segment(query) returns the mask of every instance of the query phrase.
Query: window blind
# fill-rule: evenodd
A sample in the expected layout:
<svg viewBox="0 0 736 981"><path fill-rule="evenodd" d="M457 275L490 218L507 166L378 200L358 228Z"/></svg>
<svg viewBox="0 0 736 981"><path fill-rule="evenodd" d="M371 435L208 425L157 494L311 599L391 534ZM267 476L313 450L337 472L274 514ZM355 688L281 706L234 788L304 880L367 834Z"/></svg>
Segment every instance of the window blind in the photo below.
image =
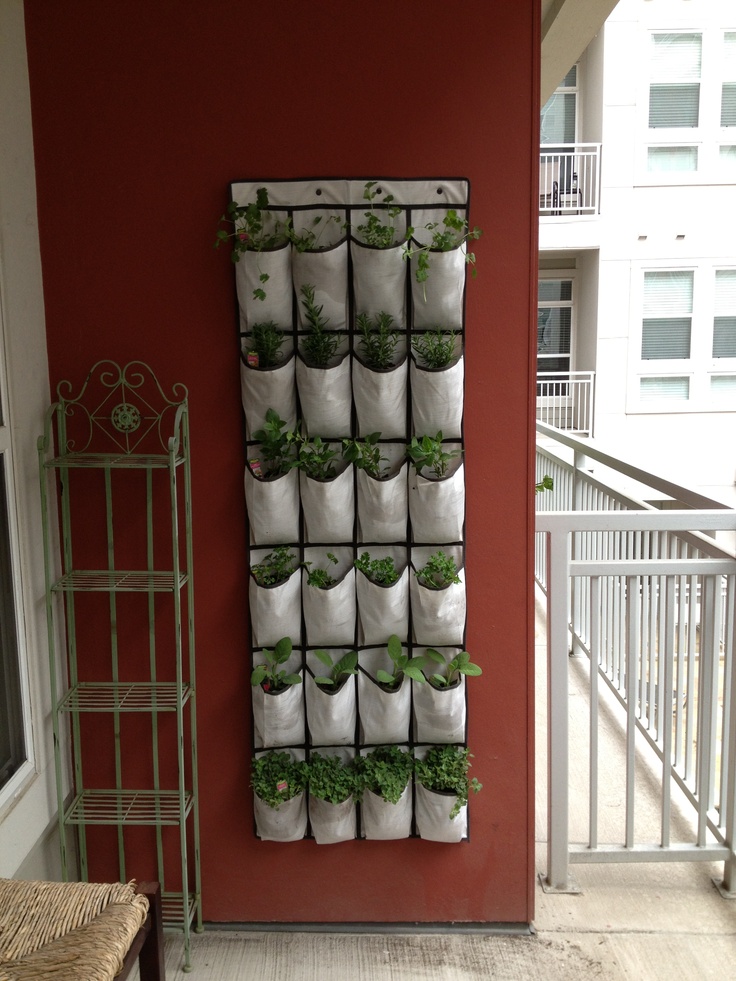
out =
<svg viewBox="0 0 736 981"><path fill-rule="evenodd" d="M650 68L649 128L666 128L697 127L699 123L699 108L701 61L701 34L674 34L652 34L653 47Z"/></svg>
<svg viewBox="0 0 736 981"><path fill-rule="evenodd" d="M643 322L642 333L642 359L685 359L690 357L690 350L693 292L693 271L647 271L644 276Z"/></svg>
<svg viewBox="0 0 736 981"><path fill-rule="evenodd" d="M713 342L712 357L717 358L736 358L736 270L716 270L715 279L714 314Z"/></svg>
<svg viewBox="0 0 736 981"><path fill-rule="evenodd" d="M721 103L721 116L720 125L724 127L736 126L736 32L726 32L724 36L723 79Z"/></svg>
<svg viewBox="0 0 736 981"><path fill-rule="evenodd" d="M670 401L686 401L689 397L689 379L686 375L679 377L649 377L640 379L640 398L642 402L648 402L665 400Z"/></svg>

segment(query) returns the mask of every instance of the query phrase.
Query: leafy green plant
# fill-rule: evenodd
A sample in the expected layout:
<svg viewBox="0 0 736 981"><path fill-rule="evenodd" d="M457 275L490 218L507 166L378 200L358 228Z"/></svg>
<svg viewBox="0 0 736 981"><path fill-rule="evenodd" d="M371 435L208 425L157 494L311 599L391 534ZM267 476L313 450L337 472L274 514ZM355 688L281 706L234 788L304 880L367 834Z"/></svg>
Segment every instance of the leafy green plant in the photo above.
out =
<svg viewBox="0 0 736 981"><path fill-rule="evenodd" d="M427 469L437 479L445 478L451 460L461 455L461 450L448 451L444 449L442 432L438 431L435 437L426 434L420 438L416 436L412 437L411 441L407 448L407 453L418 474Z"/></svg>
<svg viewBox="0 0 736 981"><path fill-rule="evenodd" d="M376 748L364 756L357 757L358 781L358 792L361 797L366 790L371 791L388 802L397 804L406 788L413 771L414 761L412 756L395 745L390 745Z"/></svg>
<svg viewBox="0 0 736 981"><path fill-rule="evenodd" d="M478 676L482 674L482 668L470 661L470 654L466 651L462 651L449 661L442 653L427 647L425 660L441 666L441 670L435 670L427 679L434 688L443 688L450 687L458 681L461 675L472 676Z"/></svg>
<svg viewBox="0 0 736 981"><path fill-rule="evenodd" d="M426 562L415 574L421 585L433 589L441 589L452 584L461 582L455 560L450 556L446 555L442 550L438 551L429 557Z"/></svg>
<svg viewBox="0 0 736 981"><path fill-rule="evenodd" d="M342 337L342 333L326 329L330 319L322 316L323 305L317 306L315 302L315 286L310 284L304 284L301 288L302 300L308 332L302 341L302 352L306 360L315 367L327 368L337 353Z"/></svg>
<svg viewBox="0 0 736 981"><path fill-rule="evenodd" d="M286 423L273 408L268 408L263 427L253 434L253 438L260 446L260 459L250 461L251 468L257 475L257 469L263 470L263 476L270 477L282 475L298 465L297 450L297 433L285 429Z"/></svg>
<svg viewBox="0 0 736 981"><path fill-rule="evenodd" d="M364 187L363 199L370 202L370 211L364 213L365 223L357 226L358 231L366 244L383 249L389 248L394 245L396 235L395 220L401 213L401 208L393 204L394 196L390 194L385 196L379 209L375 209L374 202L379 192L373 189L377 186L377 181L368 181Z"/></svg>
<svg viewBox="0 0 736 981"><path fill-rule="evenodd" d="M288 546L279 545L261 561L252 566L251 573L258 585L265 586L277 585L287 580L298 567L296 556L290 550Z"/></svg>
<svg viewBox="0 0 736 981"><path fill-rule="evenodd" d="M330 674L315 676L315 683L321 686L336 689L342 685L349 675L357 675L358 652L354 651L347 652L338 661L333 661L332 655L324 650L315 650L314 654L324 665L330 669Z"/></svg>
<svg viewBox="0 0 736 981"><path fill-rule="evenodd" d="M372 559L369 552L364 552L354 563L355 568L377 585L388 586L392 585L399 580L399 573L395 566L392 555L382 558Z"/></svg>
<svg viewBox="0 0 736 981"><path fill-rule="evenodd" d="M313 563L310 560L303 563L308 572L307 577L307 584L312 587L325 589L335 585L337 581L331 574L329 569L321 568L310 569ZM336 565L338 561L337 557L329 551L326 555L328 562Z"/></svg>
<svg viewBox="0 0 736 981"><path fill-rule="evenodd" d="M482 789L482 785L475 777L469 778L468 771L471 765L469 761L472 757L468 749L451 745L430 747L424 759L417 758L415 762L415 774L418 782L431 791L456 795L456 799L448 817L454 820L468 801L469 791L476 793Z"/></svg>
<svg viewBox="0 0 736 981"><path fill-rule="evenodd" d="M377 670L376 679L380 684L391 690L398 688L404 675L420 683L424 683L426 679L423 673L424 659L420 657L409 658L404 652L400 641L397 635L391 635L387 644L387 650L393 665L393 672L388 672L382 669Z"/></svg>
<svg viewBox="0 0 736 981"><path fill-rule="evenodd" d="M290 228L288 219L274 219L268 208L269 203L267 188L261 187L256 190L256 200L246 205L239 205L234 201L229 202L226 213L220 217L220 223L225 222L232 226L232 230L218 229L214 247L231 243L232 247L230 255L233 262L237 263L245 252L260 252L280 246L288 240ZM265 300L266 294L262 286L269 280L269 274L261 272L258 279L262 285L253 291L254 299Z"/></svg>
<svg viewBox="0 0 736 981"><path fill-rule="evenodd" d="M292 759L288 752L273 750L261 756L252 758L251 771L251 785L257 797L270 807L275 808L306 790L309 777L309 768L306 761Z"/></svg>
<svg viewBox="0 0 736 981"><path fill-rule="evenodd" d="M332 804L340 804L357 795L358 791L358 776L355 760L344 761L338 756L325 756L314 751L309 758L309 793L314 797Z"/></svg>
<svg viewBox="0 0 736 981"><path fill-rule="evenodd" d="M340 452L330 444L325 442L318 436L310 438L298 438L298 462L301 469L310 477L314 479L323 481L336 477L336 472L334 461Z"/></svg>
<svg viewBox="0 0 736 981"><path fill-rule="evenodd" d="M281 349L285 339L284 334L273 321L252 324L252 335L249 339L250 353L257 355L255 367L264 368L274 367L283 357Z"/></svg>
<svg viewBox="0 0 736 981"><path fill-rule="evenodd" d="M264 691L273 694L277 694L289 687L301 683L301 676L297 673L289 673L279 667L287 662L292 653L292 643L290 637L284 637L277 642L273 651L267 650L262 651L266 663L254 666L251 676L251 685L255 687L260 685Z"/></svg>
<svg viewBox="0 0 736 981"><path fill-rule="evenodd" d="M368 313L358 314L356 321L362 360L369 369L376 370L384 370L394 366L395 352L399 337L399 333L393 326L393 317L388 313L381 311L372 319Z"/></svg>
<svg viewBox="0 0 736 981"><path fill-rule="evenodd" d="M476 227L470 231L467 219L461 218L455 209L449 209L441 222L428 222L423 228L432 233L429 243L412 246L410 242L415 230L412 226L407 229L407 242L402 251L403 259L408 260L416 256L417 262L415 277L417 282L426 284L430 271L430 256L432 251L439 252L451 251L468 241L479 239L483 231ZM472 276L476 274L474 253L466 252L465 262L472 267Z"/></svg>
<svg viewBox="0 0 736 981"><path fill-rule="evenodd" d="M347 227L347 222L343 221L338 215L318 215L312 219L309 225L297 232L293 225L290 225L287 231L288 237L297 252L312 251L318 250L322 247L320 243L326 228L334 222L343 232Z"/></svg>
<svg viewBox="0 0 736 981"><path fill-rule="evenodd" d="M412 341L412 346L421 365L426 368L436 370L444 368L451 364L456 358L456 331L444 331L440 326L434 330L426 332Z"/></svg>
<svg viewBox="0 0 736 981"><path fill-rule="evenodd" d="M535 494L548 490L552 490L554 486L553 479L550 475L545 475L540 482L535 484Z"/></svg>
<svg viewBox="0 0 736 981"><path fill-rule="evenodd" d="M354 464L357 468L365 471L377 479L385 479L389 474L388 467L383 467L381 463L388 462L388 458L381 455L381 449L378 443L381 433L377 432L365 436L360 439L343 439L343 456L345 460Z"/></svg>

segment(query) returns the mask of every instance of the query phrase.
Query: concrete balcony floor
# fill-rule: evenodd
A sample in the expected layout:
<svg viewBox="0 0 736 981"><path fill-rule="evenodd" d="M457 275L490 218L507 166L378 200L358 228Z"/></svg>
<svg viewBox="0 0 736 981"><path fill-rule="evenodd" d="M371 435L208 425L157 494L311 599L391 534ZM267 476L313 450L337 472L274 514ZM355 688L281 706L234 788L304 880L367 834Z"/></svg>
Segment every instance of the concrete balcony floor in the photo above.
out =
<svg viewBox="0 0 736 981"><path fill-rule="evenodd" d="M732 977L736 966L736 902L723 899L711 880L721 878L723 865L710 863L573 865L573 876L580 895L545 894L537 881L534 935L422 934L345 934L207 930L192 941L193 969L189 976L181 970L181 936L166 936L168 981L195 978L199 981L345 981L346 977L374 981L465 981L492 978L496 981L602 979L629 981L690 981ZM601 772L600 841L619 841L624 801L618 790L621 739L614 720L608 719L601 729ZM544 619L538 615L536 654L537 668L537 872L546 870L546 651ZM587 746L587 665L580 659L570 660L571 745ZM585 760L572 775L570 826L574 840L585 840L587 813L582 789L588 777ZM637 830L656 836L658 808L654 798L642 801L641 821L637 810ZM638 782L645 797L649 777L645 771Z"/></svg>

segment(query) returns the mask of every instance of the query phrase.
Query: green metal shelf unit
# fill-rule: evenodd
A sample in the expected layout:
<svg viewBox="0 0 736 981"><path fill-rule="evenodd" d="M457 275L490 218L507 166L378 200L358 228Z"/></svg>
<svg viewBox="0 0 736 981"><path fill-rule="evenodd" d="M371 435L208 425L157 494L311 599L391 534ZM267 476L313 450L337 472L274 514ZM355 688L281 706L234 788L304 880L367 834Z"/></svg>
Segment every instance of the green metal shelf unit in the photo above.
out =
<svg viewBox="0 0 736 981"><path fill-rule="evenodd" d="M164 926L183 931L185 970L190 968L190 931L202 928L198 801L191 517L191 482L186 387L176 384L169 399L149 367L138 361L121 367L110 360L94 365L76 398L68 381L60 382L38 443L44 528L46 596L62 874L69 878L69 829L77 829L81 879L89 879L87 827L108 826L115 830L120 881L142 874L125 829L151 827L151 841L144 844L155 861L163 896ZM109 741L111 758L103 761L115 784L103 789L87 786L82 756L97 770L104 738ZM94 638L85 629L84 593L104 596L94 610ZM72 794L66 798L64 754L68 722L71 730ZM146 789L130 789L125 778L132 771L151 780ZM95 569L79 569L75 563L76 553L100 558ZM120 553L140 559L141 568L116 568ZM93 715L103 739L85 738L85 727ZM101 641L96 627L102 614L109 620L109 637ZM57 650L66 634L66 671L61 670ZM55 547L56 507L60 517L60 551ZM123 477L123 471L140 471L143 477ZM144 664L145 678L130 678ZM169 826L178 840L173 845Z"/></svg>

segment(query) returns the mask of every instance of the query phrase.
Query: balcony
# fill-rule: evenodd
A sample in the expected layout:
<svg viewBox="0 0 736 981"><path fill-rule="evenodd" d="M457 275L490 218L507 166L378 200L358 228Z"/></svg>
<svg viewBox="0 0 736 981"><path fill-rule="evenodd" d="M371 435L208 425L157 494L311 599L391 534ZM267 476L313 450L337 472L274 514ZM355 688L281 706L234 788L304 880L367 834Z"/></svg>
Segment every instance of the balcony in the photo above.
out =
<svg viewBox="0 0 736 981"><path fill-rule="evenodd" d="M571 216L590 216L599 214L600 192L600 165L601 143L581 143L561 146L543 146L540 151L539 208L540 217Z"/></svg>
<svg viewBox="0 0 736 981"><path fill-rule="evenodd" d="M557 371L537 371L536 416L537 420L547 425L570 432L577 435L593 437L595 372L589 371L561 372ZM540 358L539 364L544 365L544 359Z"/></svg>
<svg viewBox="0 0 736 981"><path fill-rule="evenodd" d="M575 891L570 866L582 863L715 863L714 885L728 898L736 896L734 841L736 830L736 601L736 511L612 458L586 441L538 423L537 469L553 477L555 490L538 495L536 579L544 598L548 652L548 835L545 886L552 892ZM576 694L588 702L584 716ZM571 833L572 814L579 815Z"/></svg>

